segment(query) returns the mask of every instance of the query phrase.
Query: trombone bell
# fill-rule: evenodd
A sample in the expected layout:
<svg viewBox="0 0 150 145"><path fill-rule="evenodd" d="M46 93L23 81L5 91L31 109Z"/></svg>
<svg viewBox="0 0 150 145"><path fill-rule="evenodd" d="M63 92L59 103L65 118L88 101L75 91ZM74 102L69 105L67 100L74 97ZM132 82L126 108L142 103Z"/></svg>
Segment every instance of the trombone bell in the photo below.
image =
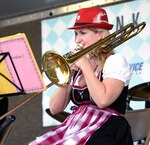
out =
<svg viewBox="0 0 150 145"><path fill-rule="evenodd" d="M71 71L69 66L65 59L60 55L52 51L47 51L43 56L42 60L43 68L44 71L47 76L52 83L62 87L68 85L69 81L70 83L71 77Z"/></svg>

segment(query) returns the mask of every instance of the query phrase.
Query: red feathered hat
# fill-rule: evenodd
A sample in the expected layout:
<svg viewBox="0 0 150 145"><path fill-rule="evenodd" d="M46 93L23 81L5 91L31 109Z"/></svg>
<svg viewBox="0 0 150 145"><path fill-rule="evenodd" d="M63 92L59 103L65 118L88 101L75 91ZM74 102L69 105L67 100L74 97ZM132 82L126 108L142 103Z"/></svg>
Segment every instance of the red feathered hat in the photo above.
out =
<svg viewBox="0 0 150 145"><path fill-rule="evenodd" d="M77 29L90 27L99 28L111 30L113 26L112 24L109 24L107 14L105 10L101 8L95 7L92 7L88 8L84 8L80 9L76 18L74 26L67 29Z"/></svg>

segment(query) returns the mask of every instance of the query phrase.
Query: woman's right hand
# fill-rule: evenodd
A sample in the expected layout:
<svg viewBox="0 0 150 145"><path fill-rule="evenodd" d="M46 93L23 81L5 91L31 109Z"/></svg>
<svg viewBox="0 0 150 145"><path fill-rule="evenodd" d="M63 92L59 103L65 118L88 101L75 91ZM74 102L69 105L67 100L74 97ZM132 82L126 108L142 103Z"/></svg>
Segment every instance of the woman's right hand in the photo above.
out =
<svg viewBox="0 0 150 145"><path fill-rule="evenodd" d="M49 103L50 110L52 114L56 114L61 112L64 111L64 110L68 104L70 100L70 93L71 87L69 84L68 86L60 87L58 87L52 95L51 95Z"/></svg>

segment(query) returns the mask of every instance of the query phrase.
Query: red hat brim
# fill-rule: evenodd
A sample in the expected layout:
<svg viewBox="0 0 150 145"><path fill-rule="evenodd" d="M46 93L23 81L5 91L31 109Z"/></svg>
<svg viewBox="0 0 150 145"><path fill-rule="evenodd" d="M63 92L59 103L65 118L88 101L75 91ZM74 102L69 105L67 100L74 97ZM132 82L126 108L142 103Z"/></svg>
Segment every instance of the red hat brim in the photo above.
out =
<svg viewBox="0 0 150 145"><path fill-rule="evenodd" d="M67 28L70 29L78 29L91 27L96 28L106 29L110 30L114 27L112 26L114 25L106 23L104 22L105 23L102 22L100 23L96 23L98 24L93 23L89 24L77 25L76 23L73 27Z"/></svg>

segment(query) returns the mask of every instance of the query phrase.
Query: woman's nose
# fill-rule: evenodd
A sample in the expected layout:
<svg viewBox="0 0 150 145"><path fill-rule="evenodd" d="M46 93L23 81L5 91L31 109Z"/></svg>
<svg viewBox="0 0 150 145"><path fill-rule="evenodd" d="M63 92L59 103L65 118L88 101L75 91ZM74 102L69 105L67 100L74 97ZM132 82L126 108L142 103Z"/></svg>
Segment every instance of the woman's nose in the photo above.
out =
<svg viewBox="0 0 150 145"><path fill-rule="evenodd" d="M75 39L76 43L80 43L82 40L80 36L79 35L75 37L77 38Z"/></svg>

